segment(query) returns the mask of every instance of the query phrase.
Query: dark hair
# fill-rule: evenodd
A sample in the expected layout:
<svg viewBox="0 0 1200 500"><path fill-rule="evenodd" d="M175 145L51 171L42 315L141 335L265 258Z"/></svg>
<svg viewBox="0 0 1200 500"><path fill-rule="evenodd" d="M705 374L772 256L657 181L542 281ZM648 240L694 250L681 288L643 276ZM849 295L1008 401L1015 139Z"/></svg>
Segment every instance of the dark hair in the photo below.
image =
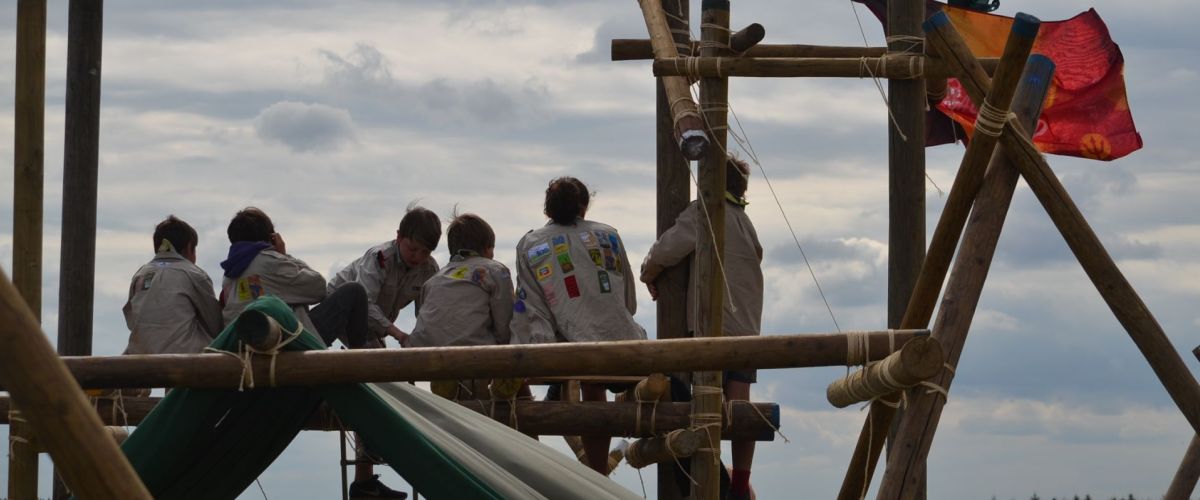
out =
<svg viewBox="0 0 1200 500"><path fill-rule="evenodd" d="M275 231L272 221L262 210L255 207L246 207L235 215L229 224L227 232L230 243L245 241L258 242L271 242L271 236Z"/></svg>
<svg viewBox="0 0 1200 500"><path fill-rule="evenodd" d="M495 235L491 226L478 215L468 213L454 216L447 230L447 239L449 250L452 255L457 254L462 250L467 250L482 253L487 249L495 247Z"/></svg>
<svg viewBox="0 0 1200 500"><path fill-rule="evenodd" d="M172 214L157 225L153 234L153 242L156 253L162 245L163 239L170 241L176 252L183 253L198 244L198 235L194 228L184 221L178 218Z"/></svg>
<svg viewBox="0 0 1200 500"><path fill-rule="evenodd" d="M733 156L729 156L727 161L726 178L726 191L739 198L743 197L747 189L750 170L748 163Z"/></svg>
<svg viewBox="0 0 1200 500"><path fill-rule="evenodd" d="M575 177L560 177L550 181L545 194L544 213L556 223L562 225L574 225L576 220L584 213L589 205L590 197L587 187Z"/></svg>
<svg viewBox="0 0 1200 500"><path fill-rule="evenodd" d="M410 239L426 247L431 251L437 248L441 235L441 222L437 215L431 211L414 203L409 205L405 215L402 219L398 228L398 237Z"/></svg>

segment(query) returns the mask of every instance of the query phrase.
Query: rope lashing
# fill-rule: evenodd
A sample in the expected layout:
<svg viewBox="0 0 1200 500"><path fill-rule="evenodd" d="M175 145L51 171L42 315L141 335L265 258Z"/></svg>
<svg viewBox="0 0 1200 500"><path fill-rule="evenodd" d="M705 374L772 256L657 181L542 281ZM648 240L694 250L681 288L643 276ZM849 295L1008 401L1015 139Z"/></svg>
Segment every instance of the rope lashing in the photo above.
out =
<svg viewBox="0 0 1200 500"><path fill-rule="evenodd" d="M269 368L269 387L276 387L275 372L276 360L281 348L300 337L304 326L298 322L294 331L286 329L272 317L264 315L267 320L269 332L279 333L277 343L268 348L260 350L238 341L238 353L207 347L203 351L234 356L242 364L242 373L238 389L240 393L247 387L251 389L255 387L252 364L253 354L265 355L270 357Z"/></svg>
<svg viewBox="0 0 1200 500"><path fill-rule="evenodd" d="M976 123L976 130L986 135L993 137L1000 137L1004 126L1007 121L1016 117L1015 113L998 109L985 99L983 105L979 108Z"/></svg>

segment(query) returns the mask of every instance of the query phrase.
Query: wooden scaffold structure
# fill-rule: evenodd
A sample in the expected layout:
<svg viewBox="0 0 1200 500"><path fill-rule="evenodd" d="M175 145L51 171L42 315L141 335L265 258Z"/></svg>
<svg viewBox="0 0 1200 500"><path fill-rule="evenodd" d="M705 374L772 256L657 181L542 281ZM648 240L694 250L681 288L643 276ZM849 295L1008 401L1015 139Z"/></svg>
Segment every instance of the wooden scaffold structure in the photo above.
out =
<svg viewBox="0 0 1200 500"><path fill-rule="evenodd" d="M608 403L498 401L513 407L487 410L498 421L516 415L526 433L572 436L593 433L646 438L631 447L630 461L642 466L660 462L658 499L679 498L672 479L678 456L691 455L694 499L718 499L720 441L732 438L771 440L778 425L778 406L767 403L734 405L727 416L720 389L722 369L777 368L863 364L865 368L830 385L829 400L837 407L870 400L872 404L838 498L864 498L886 441L892 442L878 499L911 499L923 496L926 459L1018 179L1024 177L1088 275L1193 428L1200 432L1200 387L1148 309L1124 277L1029 137L1054 68L1049 58L1030 54L1040 21L1019 14L999 60L977 60L943 13L926 20L924 0L889 0L887 47L830 47L806 45L758 45L766 33L759 24L734 33L729 28L729 0L702 0L700 41L691 41L687 0L640 0L649 40L613 40L613 60L652 59L657 83L657 156L658 232L666 231L690 200L687 161L699 161L699 195L707 205L713 244L698 247L703 319L698 338L685 339L687 269L671 268L659 278L658 340L585 344L286 353L252 366L253 376L280 386L359 382L484 378L678 375L693 385L692 403L672 403L647 381L625 402ZM806 335L721 338L723 285L721 269L729 77L862 77L864 72L888 80L890 222L887 330ZM39 327L46 1L18 0L13 281L0 282L0 382L12 399L0 399L0 418L10 425L9 498L36 498L37 451L48 452L70 490L85 498L149 498L149 494L103 425L119 423L111 403L94 408L80 388L175 387L236 389L244 380L240 361L219 354L90 357L95 230L102 2L70 1L63 233L79 241L63 245L63 266L57 354ZM924 117L929 93L943 87L947 77L958 78L981 113L928 248L924 228ZM1196 438L1178 472L1167 497L1184 499L1196 485ZM157 401L148 398L125 401L123 423L136 424ZM306 428L332 430L332 417L318 413ZM699 103L691 94L692 81L700 82Z"/></svg>

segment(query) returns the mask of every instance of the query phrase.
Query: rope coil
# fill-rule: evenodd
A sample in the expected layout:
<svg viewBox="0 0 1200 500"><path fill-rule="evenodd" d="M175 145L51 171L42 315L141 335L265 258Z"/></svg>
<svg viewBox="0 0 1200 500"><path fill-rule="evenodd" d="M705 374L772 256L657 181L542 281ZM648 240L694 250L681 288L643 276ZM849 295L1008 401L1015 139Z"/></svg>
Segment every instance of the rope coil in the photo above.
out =
<svg viewBox="0 0 1200 500"><path fill-rule="evenodd" d="M999 137L1003 130L1004 126L1007 121L1016 117L1015 113L997 108L985 99L982 106L978 110L975 129L980 132L991 137Z"/></svg>

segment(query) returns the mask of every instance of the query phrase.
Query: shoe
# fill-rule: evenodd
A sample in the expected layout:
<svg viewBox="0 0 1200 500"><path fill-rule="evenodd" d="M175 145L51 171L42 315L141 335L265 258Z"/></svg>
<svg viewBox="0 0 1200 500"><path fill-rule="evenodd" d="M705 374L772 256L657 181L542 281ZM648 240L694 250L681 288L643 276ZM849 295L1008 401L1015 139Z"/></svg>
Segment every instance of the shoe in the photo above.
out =
<svg viewBox="0 0 1200 500"><path fill-rule="evenodd" d="M407 499L408 493L393 490L384 485L379 479L380 475L373 475L372 479L355 481L350 485L348 494L351 500L388 499Z"/></svg>

